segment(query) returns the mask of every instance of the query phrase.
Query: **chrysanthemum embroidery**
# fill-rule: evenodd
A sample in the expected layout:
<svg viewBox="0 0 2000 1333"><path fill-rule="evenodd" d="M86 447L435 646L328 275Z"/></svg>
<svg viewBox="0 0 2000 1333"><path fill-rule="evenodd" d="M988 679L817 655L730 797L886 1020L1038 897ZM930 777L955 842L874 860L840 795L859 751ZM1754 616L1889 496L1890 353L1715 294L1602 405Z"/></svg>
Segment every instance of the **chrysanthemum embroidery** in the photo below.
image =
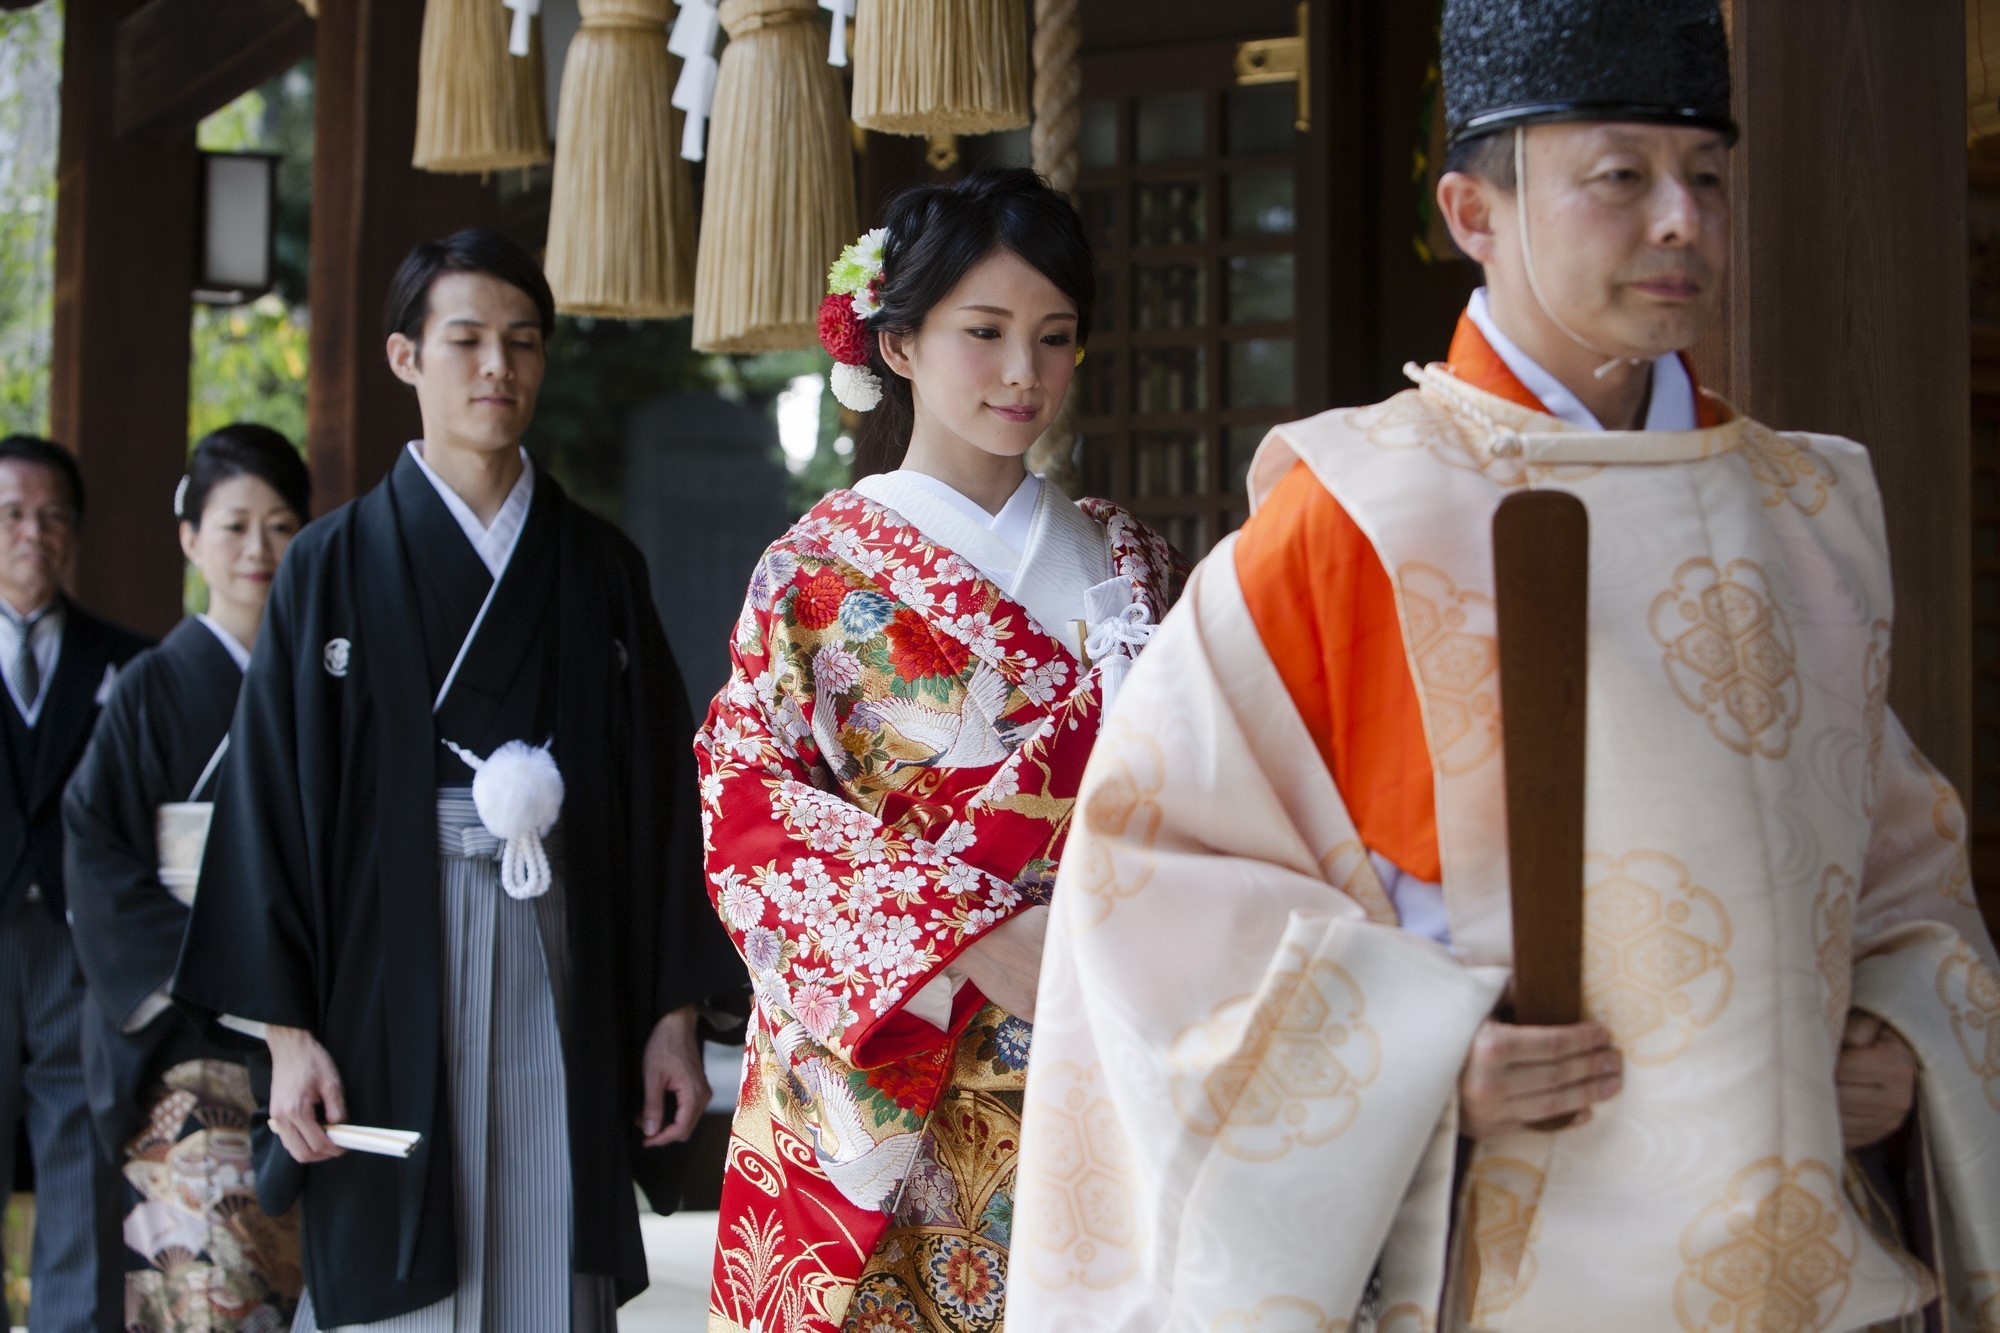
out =
<svg viewBox="0 0 2000 1333"><path fill-rule="evenodd" d="M722 913L729 924L739 930L745 930L762 923L764 916L765 898L731 866L723 874L716 876Z"/></svg>
<svg viewBox="0 0 2000 1333"><path fill-rule="evenodd" d="M913 610L906 607L898 610L886 628L891 665L900 679L912 682L928 678L957 677L970 662L970 653L955 639L934 633L929 623Z"/></svg>

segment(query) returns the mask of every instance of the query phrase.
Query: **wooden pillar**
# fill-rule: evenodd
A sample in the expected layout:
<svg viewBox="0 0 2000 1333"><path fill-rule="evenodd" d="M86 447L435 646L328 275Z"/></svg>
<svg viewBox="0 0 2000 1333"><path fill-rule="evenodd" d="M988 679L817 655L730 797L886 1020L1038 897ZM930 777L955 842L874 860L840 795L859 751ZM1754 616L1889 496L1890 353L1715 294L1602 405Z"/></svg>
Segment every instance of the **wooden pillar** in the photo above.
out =
<svg viewBox="0 0 2000 1333"><path fill-rule="evenodd" d="M1735 113L1744 133L1731 166L1736 228L1725 325L1697 354L1706 381L1767 425L1842 434L1870 446L1886 509L1897 605L1890 701L1919 744L1964 794L1971 773L1969 508L1964 493L1969 443L1964 10L1960 0L1731 0Z"/></svg>
<svg viewBox="0 0 2000 1333"><path fill-rule="evenodd" d="M115 130L118 25L141 0L69 0L65 13L50 404L51 434L79 456L90 500L80 539L72 591L84 606L143 632L164 633L179 618L182 565L170 512L187 445L190 311L194 274L197 161L192 128L147 139L121 141Z"/></svg>
<svg viewBox="0 0 2000 1333"><path fill-rule="evenodd" d="M417 69L424 5L413 0L321 0L318 24L313 229L309 282L311 315L308 435L317 509L322 513L373 486L386 472L403 444L421 433L414 395L387 370L381 319L389 282L404 255L415 243L489 221L489 194L475 177L422 173L410 166L415 130Z"/></svg>

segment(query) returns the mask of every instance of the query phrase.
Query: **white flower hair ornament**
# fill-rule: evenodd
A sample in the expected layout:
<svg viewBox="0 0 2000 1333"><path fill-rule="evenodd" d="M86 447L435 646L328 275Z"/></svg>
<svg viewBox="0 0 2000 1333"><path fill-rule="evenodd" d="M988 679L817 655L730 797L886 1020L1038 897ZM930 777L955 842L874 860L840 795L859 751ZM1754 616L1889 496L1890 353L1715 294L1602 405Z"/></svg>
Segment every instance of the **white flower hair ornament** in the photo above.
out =
<svg viewBox="0 0 2000 1333"><path fill-rule="evenodd" d="M850 410L862 413L876 409L883 397L882 379L867 365L871 336L865 322L882 311L879 294L888 229L877 227L844 249L829 271L829 291L819 311L817 324L821 344L836 361L829 382L837 402Z"/></svg>

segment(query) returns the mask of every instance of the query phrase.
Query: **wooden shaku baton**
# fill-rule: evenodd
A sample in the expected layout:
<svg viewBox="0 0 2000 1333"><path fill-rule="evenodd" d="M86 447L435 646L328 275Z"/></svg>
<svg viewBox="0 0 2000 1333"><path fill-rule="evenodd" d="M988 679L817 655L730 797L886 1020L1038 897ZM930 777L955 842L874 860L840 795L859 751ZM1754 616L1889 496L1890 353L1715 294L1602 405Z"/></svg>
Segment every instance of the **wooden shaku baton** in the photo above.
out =
<svg viewBox="0 0 2000 1333"><path fill-rule="evenodd" d="M1514 1020L1523 1025L1564 1025L1582 1021L1583 889L1589 556L1589 519L1582 501L1565 491L1518 492L1502 501L1492 522L1500 671L1514 964ZM1567 1115L1534 1127L1560 1129L1575 1117Z"/></svg>

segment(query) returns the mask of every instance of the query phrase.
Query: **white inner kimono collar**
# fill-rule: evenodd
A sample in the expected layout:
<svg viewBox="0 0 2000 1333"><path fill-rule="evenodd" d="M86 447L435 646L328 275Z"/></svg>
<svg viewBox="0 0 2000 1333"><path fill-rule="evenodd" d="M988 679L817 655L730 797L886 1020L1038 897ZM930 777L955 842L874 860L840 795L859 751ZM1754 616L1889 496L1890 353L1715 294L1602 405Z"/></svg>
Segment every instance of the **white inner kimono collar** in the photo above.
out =
<svg viewBox="0 0 2000 1333"><path fill-rule="evenodd" d="M522 472L490 525L482 524L467 504L430 466L424 456L422 440L408 442L407 450L459 525L481 561L496 581L501 577L518 543L532 501L535 482L535 468L525 449L521 449Z"/></svg>
<svg viewBox="0 0 2000 1333"><path fill-rule="evenodd" d="M1585 430L1602 432L1605 428L1577 396L1529 356L1502 331L1492 317L1486 288L1480 287L1469 300L1467 315L1508 368L1542 403L1551 415ZM1695 430L1698 422L1694 385L1677 352L1654 359L1650 402L1644 429L1648 432L1674 432Z"/></svg>
<svg viewBox="0 0 2000 1333"><path fill-rule="evenodd" d="M1053 483L1030 474L996 516L935 478L903 469L864 478L854 486L855 491L897 513L932 542L966 559L1000 590L1027 610L1038 626L1080 657L1085 644L1076 622L1096 620L1090 594L1111 579L1110 541L1101 525L1089 518Z"/></svg>
<svg viewBox="0 0 2000 1333"><path fill-rule="evenodd" d="M986 559L976 559L972 553L959 551L1004 591L1008 592L1027 546L1043 484L1041 477L1028 472L998 513L988 513L983 507L938 478L913 470L901 469L883 476L892 479L900 494L912 487L954 511L967 522L989 533L998 545L981 543ZM905 516L931 537L923 523L904 510Z"/></svg>

